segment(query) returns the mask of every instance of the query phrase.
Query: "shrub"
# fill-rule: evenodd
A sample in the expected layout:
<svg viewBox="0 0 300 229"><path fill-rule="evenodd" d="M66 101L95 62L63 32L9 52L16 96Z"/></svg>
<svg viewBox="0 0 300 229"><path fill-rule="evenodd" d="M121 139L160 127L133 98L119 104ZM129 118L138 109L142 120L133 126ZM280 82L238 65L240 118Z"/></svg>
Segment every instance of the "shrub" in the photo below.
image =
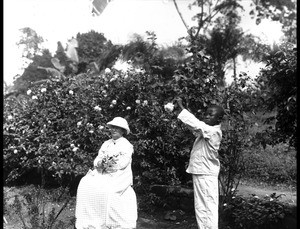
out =
<svg viewBox="0 0 300 229"><path fill-rule="evenodd" d="M69 219L65 218L61 219L61 215L66 209L71 198L66 193L68 192L64 188L60 188L55 190L47 190L43 188L39 187L29 186L18 194L14 196L14 200L12 204L8 204L5 200L5 205L4 205L7 210L6 214L10 214L13 218L18 217L22 224L23 228L28 229L32 228L37 229L50 228L69 228L74 225L74 216ZM61 208L57 203L61 204L62 202Z"/></svg>
<svg viewBox="0 0 300 229"><path fill-rule="evenodd" d="M291 184L295 185L296 181L297 173L295 157L296 159L296 152L294 148L289 146L286 144L281 143L274 146L268 145L265 149L261 146L248 150L244 152L245 164L245 173L244 178L249 179L259 180L262 182L277 184Z"/></svg>
<svg viewBox="0 0 300 229"><path fill-rule="evenodd" d="M274 193L269 196L262 198L257 197L259 196L253 195L249 198L245 198L240 196L233 196L232 200L220 206L222 214L220 215L222 224L221 228L250 229L254 229L283 228L282 221L286 216L291 214L291 208L284 204L278 201L280 197Z"/></svg>
<svg viewBox="0 0 300 229"><path fill-rule="evenodd" d="M177 70L176 74L171 79L167 79L160 75L150 73L142 70L136 71L132 69L126 72L121 72L116 70L106 71L100 74L91 73L65 77L59 80L48 80L32 86L26 95L17 98L11 97L6 98L4 113L4 169L7 173L6 182L14 182L19 179L29 180L25 175L32 169L44 176L52 176L61 182L66 181L65 185L74 181L76 177L84 175L90 168L100 146L109 137L104 125L115 116L123 116L128 120L132 133L127 138L133 143L135 150L133 161L133 169L136 188L142 190L147 190L148 185L153 183L173 185L180 184L185 184L192 179L185 171L188 162L189 152L194 140L193 134L178 121L176 112L171 113L164 111L164 104L173 101L176 96L181 96L190 110L199 117L210 104L220 104L224 106L227 114L221 152L222 171L221 176L226 177L223 184L232 188L236 175L242 169L238 166L241 157L236 165L231 161L238 157L247 141L247 126L242 111L253 102L249 99L251 94L245 88L241 88L238 79L234 85L225 89L216 87L217 82L214 76L214 66L209 58L200 51L193 54L193 57ZM244 102L249 100L248 104Z"/></svg>

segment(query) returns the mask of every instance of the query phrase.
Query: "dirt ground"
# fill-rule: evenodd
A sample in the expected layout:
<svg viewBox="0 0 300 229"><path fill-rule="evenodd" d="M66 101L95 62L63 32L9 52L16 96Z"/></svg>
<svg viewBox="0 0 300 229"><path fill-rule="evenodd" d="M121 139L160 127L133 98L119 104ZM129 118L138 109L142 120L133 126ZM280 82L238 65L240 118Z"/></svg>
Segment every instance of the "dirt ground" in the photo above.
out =
<svg viewBox="0 0 300 229"><path fill-rule="evenodd" d="M155 211L139 211L138 214L137 229L197 229L195 217L194 215L178 210L171 211L167 211L163 209L155 209ZM254 194L261 197L275 193L277 196L281 194L280 201L294 205L297 203L296 189L291 187L281 186L270 186L263 184L256 184L249 182L241 182L238 188L238 195L246 196ZM5 217L3 224L3 229L19 229L23 228L18 216L11 212L3 216ZM75 199L74 197L67 207L67 211L64 212L60 217L66 220L70 219L74 216L75 208ZM12 203L14 195L19 193L19 190L16 188L10 188L4 187L4 192L7 192L7 196L9 197L8 203ZM73 226L68 229L73 229Z"/></svg>

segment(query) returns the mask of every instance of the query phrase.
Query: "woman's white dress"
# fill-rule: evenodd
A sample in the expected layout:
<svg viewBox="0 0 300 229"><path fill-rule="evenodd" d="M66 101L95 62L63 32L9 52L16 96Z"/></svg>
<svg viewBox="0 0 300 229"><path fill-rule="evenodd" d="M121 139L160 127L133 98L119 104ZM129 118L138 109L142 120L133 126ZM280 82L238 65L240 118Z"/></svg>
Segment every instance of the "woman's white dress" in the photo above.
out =
<svg viewBox="0 0 300 229"><path fill-rule="evenodd" d="M96 170L90 171L81 179L77 191L76 209L75 213L76 219L76 229L131 229L136 227L137 213L137 205L136 196L132 186L133 179L131 165L133 150L132 145L126 138L122 137L116 140L111 139L104 142L99 151L98 155L94 161L94 166L105 157L116 155L115 163L116 162L108 172L100 172Z"/></svg>

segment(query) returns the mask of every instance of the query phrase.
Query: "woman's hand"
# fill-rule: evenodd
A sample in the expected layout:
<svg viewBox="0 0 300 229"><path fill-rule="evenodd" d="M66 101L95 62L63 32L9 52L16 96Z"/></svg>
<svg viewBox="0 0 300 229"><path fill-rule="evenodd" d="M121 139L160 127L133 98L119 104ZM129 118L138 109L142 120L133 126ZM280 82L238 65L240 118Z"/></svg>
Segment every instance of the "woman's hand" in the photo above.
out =
<svg viewBox="0 0 300 229"><path fill-rule="evenodd" d="M94 167L94 169L95 169L100 172L101 170L102 172L102 164L101 166L102 162L100 159Z"/></svg>

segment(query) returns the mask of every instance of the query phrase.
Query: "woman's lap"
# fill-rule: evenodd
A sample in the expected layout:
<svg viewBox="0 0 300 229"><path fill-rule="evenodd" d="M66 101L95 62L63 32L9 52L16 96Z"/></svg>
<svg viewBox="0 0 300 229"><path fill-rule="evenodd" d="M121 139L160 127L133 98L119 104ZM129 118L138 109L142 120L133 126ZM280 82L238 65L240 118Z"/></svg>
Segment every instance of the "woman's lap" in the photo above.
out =
<svg viewBox="0 0 300 229"><path fill-rule="evenodd" d="M114 192L110 181L112 177L106 176L93 176L89 174L82 178L79 184L77 192L76 215L77 221L80 221L80 223L90 221L96 221L101 224L106 222L106 225L115 226L120 225L124 228L134 228L137 218L137 209L136 196L134 191L132 187L128 187L122 194Z"/></svg>

